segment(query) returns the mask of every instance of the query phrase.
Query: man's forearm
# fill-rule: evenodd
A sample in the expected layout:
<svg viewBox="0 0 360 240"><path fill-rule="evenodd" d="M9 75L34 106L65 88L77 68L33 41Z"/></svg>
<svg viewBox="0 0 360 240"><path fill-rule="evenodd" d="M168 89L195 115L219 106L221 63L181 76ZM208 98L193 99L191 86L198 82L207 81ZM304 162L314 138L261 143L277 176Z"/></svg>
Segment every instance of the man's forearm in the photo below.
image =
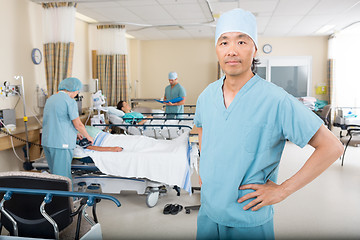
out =
<svg viewBox="0 0 360 240"><path fill-rule="evenodd" d="M303 187L312 181L317 177L331 165L340 157L343 152L343 147L337 138L329 131L322 125L316 134L310 141L309 144L313 146L315 150L300 170L290 178L281 184L285 192L290 195Z"/></svg>
<svg viewBox="0 0 360 240"><path fill-rule="evenodd" d="M88 146L87 149L98 151L105 152L119 152L123 150L121 147L109 147L93 146Z"/></svg>

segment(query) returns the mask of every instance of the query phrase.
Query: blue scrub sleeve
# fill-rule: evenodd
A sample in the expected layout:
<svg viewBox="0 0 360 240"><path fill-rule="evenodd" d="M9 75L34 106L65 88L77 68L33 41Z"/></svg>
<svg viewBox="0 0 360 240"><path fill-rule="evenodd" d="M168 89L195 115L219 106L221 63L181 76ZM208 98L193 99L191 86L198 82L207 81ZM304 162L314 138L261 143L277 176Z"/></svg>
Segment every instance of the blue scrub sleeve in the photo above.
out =
<svg viewBox="0 0 360 240"><path fill-rule="evenodd" d="M200 101L201 94L197 101L195 114L194 121L195 124L197 126L195 127L202 128L201 113L200 114L201 110L201 106Z"/></svg>
<svg viewBox="0 0 360 240"><path fill-rule="evenodd" d="M280 109L281 113L280 115L283 128L283 133L284 137L297 145L302 148L306 145L315 134L321 126L323 122L318 116L309 109L302 104L299 100L290 95L286 95L281 104Z"/></svg>
<svg viewBox="0 0 360 240"><path fill-rule="evenodd" d="M75 100L74 99L70 99L72 100L68 102L68 114L70 119L73 120L79 117L78 106Z"/></svg>
<svg viewBox="0 0 360 240"><path fill-rule="evenodd" d="M181 86L179 94L179 97L185 97L186 96L186 92L185 88Z"/></svg>

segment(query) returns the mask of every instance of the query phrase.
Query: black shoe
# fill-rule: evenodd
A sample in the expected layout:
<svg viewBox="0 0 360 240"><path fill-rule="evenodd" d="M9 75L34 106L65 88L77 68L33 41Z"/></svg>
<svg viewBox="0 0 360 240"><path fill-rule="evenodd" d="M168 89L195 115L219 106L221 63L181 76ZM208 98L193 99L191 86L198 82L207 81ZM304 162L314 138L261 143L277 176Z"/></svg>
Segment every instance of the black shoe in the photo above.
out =
<svg viewBox="0 0 360 240"><path fill-rule="evenodd" d="M164 207L163 214L167 214L166 215L171 213L171 211L174 205L172 204L166 204Z"/></svg>
<svg viewBox="0 0 360 240"><path fill-rule="evenodd" d="M183 207L183 206L178 204L174 204L172 208L171 207L171 212L169 212L173 215L175 215L182 211Z"/></svg>

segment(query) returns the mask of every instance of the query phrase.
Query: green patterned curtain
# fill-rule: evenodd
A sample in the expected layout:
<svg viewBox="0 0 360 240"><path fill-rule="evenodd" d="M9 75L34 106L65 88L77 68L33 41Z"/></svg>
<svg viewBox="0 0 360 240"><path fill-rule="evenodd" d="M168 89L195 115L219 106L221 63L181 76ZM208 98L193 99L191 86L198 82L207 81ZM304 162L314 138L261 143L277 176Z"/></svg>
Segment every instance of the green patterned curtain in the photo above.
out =
<svg viewBox="0 0 360 240"><path fill-rule="evenodd" d="M96 55L97 62L96 77L99 81L99 87L106 97L108 105L115 106L121 100L128 101L128 88L127 65L127 55L125 34L118 34L119 32L124 33L124 25L100 25L97 26L99 37L97 57ZM105 34L105 38L111 38L109 39L103 39ZM124 39L116 39L120 37ZM105 31L109 31L106 34Z"/></svg>

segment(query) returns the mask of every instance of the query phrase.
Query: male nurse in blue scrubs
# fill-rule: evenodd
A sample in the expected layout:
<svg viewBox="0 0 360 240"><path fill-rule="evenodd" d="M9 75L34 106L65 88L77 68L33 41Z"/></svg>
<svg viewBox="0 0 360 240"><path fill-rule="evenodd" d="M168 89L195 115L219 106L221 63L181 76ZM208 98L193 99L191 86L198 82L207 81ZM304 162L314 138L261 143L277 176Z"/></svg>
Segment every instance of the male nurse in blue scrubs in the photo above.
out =
<svg viewBox="0 0 360 240"><path fill-rule="evenodd" d="M82 87L82 84L80 80L76 78L67 78L60 82L58 88L59 92L53 95L46 101L43 117L42 140L42 144L47 162L51 173L67 177L71 179L71 163L76 142L77 134L78 132L83 136L87 138L93 144L93 139L87 132L79 117L77 104L74 98Z"/></svg>
<svg viewBox="0 0 360 240"><path fill-rule="evenodd" d="M225 72L225 76L209 85L198 98L196 110L195 123L199 130L199 138L201 153L200 165L201 205L198 216L197 239L274 239L273 214L273 209L272 205L282 201L290 195L312 181L333 163L343 152L342 144L338 140L324 125L320 119L296 99L279 87L261 78L252 72L256 62L255 58L258 47L257 42L257 29L254 15L241 9L235 9L225 13L218 19L215 38L216 52L221 68ZM285 143L287 139L301 147L309 144L314 148L314 152L299 171L281 184L276 183L279 163Z"/></svg>
<svg viewBox="0 0 360 240"><path fill-rule="evenodd" d="M164 103L167 105L165 113L180 113L184 113L184 106L185 102L186 92L185 88L181 86L178 82L178 74L175 72L169 72L168 77L170 85L168 85L165 89L165 93L164 100L171 100L177 98L184 98L180 101L175 103L170 103L172 102ZM166 115L170 117L170 114ZM179 117L183 117L181 116L176 116Z"/></svg>

